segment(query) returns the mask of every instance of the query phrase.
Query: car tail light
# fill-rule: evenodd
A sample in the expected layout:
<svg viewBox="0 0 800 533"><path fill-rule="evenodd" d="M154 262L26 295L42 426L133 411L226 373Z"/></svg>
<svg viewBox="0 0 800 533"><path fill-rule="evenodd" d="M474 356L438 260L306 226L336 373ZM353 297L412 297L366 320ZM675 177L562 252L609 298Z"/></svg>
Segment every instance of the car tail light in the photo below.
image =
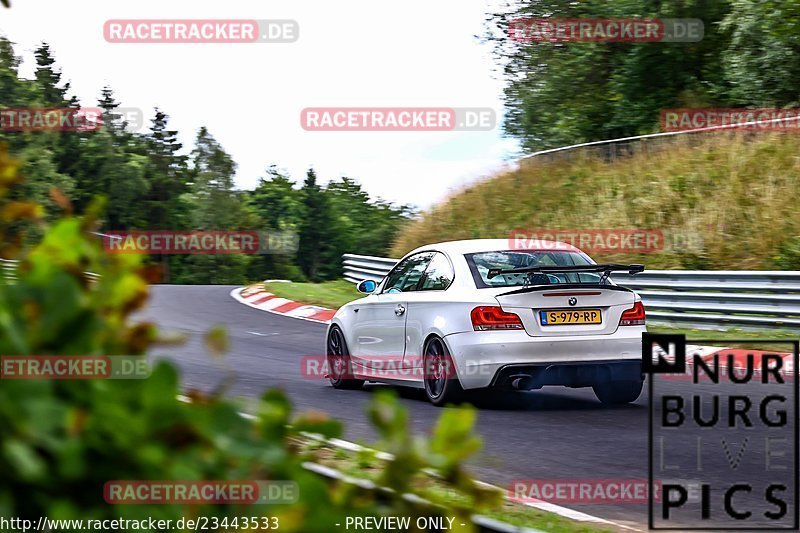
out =
<svg viewBox="0 0 800 533"><path fill-rule="evenodd" d="M517 314L505 312L498 306L481 306L473 309L471 313L471 318L474 330L478 331L495 330L504 330L523 329L523 325L520 318Z"/></svg>
<svg viewBox="0 0 800 533"><path fill-rule="evenodd" d="M646 315L644 306L641 301L637 301L631 309L624 311L621 317L619 325L622 326L645 325Z"/></svg>

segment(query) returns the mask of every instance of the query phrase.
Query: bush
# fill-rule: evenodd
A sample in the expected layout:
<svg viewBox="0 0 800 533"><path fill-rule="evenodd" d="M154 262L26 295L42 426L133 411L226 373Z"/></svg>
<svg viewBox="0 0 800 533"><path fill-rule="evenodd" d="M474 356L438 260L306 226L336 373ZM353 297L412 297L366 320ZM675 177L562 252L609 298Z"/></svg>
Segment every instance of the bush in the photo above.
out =
<svg viewBox="0 0 800 533"><path fill-rule="evenodd" d="M794 236L781 244L773 260L775 268L782 270L800 270L800 236Z"/></svg>

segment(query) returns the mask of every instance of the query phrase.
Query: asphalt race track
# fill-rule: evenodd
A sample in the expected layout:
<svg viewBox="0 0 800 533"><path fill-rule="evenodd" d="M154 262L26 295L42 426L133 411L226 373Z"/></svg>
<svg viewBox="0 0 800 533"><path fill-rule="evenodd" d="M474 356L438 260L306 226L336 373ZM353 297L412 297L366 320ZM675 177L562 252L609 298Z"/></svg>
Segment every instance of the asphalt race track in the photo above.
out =
<svg viewBox="0 0 800 533"><path fill-rule="evenodd" d="M287 392L298 410L323 410L345 422L347 440L368 442L375 437L363 412L375 386L359 391L336 391L325 380L304 378L301 374L299 358L304 355L322 354L326 325L271 314L242 305L229 297L232 286L152 286L150 305L139 317L154 321L165 331L185 334L189 340L183 345L154 351L155 358L168 357L180 366L185 389L195 388L209 391L227 383L229 396L256 398L267 387L281 387ZM647 438L648 416L646 391L635 404L612 408L601 406L590 389L571 389L551 387L528 393L509 393L498 399L479 401L478 430L484 439L484 449L471 465L478 478L505 488L511 480L647 479L648 467ZM607 519L645 529L647 522L647 506L642 504L617 503L561 505ZM426 433L441 410L430 405L417 391L399 389L404 403L410 411L414 432ZM763 475L764 465L758 461L751 461L746 453L736 470L708 462L703 479L733 480ZM203 347L202 334L217 323L228 328L232 350L220 361L214 360ZM696 454L692 436L687 436L684 442L671 441L668 462L691 461ZM677 380L664 385L686 393L689 385ZM738 451L738 443L731 443L731 450ZM753 508L754 514L765 509Z"/></svg>

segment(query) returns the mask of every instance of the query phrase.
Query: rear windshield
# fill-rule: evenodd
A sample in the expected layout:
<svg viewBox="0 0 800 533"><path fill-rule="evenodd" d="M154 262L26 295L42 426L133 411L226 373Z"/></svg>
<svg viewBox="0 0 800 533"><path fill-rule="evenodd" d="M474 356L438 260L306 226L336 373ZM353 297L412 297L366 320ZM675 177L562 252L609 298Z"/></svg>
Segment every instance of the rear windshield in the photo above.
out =
<svg viewBox="0 0 800 533"><path fill-rule="evenodd" d="M469 266L477 288L502 287L511 287L525 285L528 274L501 274L489 279L488 274L489 270L497 268L502 270L538 266L569 266L594 264L587 256L579 252L565 251L536 251L515 250L511 251L498 251L464 254ZM598 283L601 275L593 273L559 273L555 274L530 274L532 285L559 284Z"/></svg>

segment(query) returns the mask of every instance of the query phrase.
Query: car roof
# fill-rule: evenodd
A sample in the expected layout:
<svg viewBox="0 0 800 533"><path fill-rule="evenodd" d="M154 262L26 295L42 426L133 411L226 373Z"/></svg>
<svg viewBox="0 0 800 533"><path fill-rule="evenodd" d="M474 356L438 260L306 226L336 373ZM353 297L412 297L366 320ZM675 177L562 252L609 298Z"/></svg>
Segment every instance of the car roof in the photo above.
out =
<svg viewBox="0 0 800 533"><path fill-rule="evenodd" d="M416 248L412 253L428 250L436 250L450 254L462 254L497 251L513 250L538 251L570 251L582 253L580 249L562 241L528 240L516 244L510 237L504 239L475 239L451 241L430 244Z"/></svg>

